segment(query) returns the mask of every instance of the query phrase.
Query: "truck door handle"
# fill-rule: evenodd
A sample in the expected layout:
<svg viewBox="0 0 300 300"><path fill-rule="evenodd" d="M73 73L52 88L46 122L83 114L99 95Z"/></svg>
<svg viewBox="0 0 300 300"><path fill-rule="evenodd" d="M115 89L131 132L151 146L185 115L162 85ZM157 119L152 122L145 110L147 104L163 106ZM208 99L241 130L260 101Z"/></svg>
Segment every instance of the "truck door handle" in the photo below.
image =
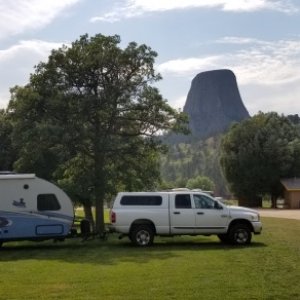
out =
<svg viewBox="0 0 300 300"><path fill-rule="evenodd" d="M204 215L204 212L197 212L197 215Z"/></svg>
<svg viewBox="0 0 300 300"><path fill-rule="evenodd" d="M174 212L174 214L178 214L177 215L181 213L179 212Z"/></svg>

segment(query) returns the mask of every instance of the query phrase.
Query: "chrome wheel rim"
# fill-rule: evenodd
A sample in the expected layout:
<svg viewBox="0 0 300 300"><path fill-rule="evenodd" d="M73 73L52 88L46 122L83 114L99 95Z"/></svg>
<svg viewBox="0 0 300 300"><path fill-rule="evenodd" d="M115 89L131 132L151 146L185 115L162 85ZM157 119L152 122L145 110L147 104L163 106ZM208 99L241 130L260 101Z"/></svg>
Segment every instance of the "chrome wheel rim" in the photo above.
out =
<svg viewBox="0 0 300 300"><path fill-rule="evenodd" d="M145 245L149 244L151 237L148 231L144 230L140 230L142 231L138 231L136 235L136 240L139 245Z"/></svg>
<svg viewBox="0 0 300 300"><path fill-rule="evenodd" d="M235 235L235 239L236 243L241 244L245 244L247 242L249 235L247 231L243 229L240 229L236 231Z"/></svg>

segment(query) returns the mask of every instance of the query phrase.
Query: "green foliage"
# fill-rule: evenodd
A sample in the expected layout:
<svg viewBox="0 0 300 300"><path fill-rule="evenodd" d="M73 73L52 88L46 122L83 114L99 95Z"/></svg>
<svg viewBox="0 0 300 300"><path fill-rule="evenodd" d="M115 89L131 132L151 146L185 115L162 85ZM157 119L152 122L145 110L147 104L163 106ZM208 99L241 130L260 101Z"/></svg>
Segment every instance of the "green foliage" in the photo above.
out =
<svg viewBox="0 0 300 300"><path fill-rule="evenodd" d="M91 159L87 156L85 156L81 153L78 153L77 155L62 163L58 165L55 174L54 174L56 178L61 178L58 181L59 185L71 196L75 204L87 204L92 205L93 197L94 196L93 189L93 167Z"/></svg>
<svg viewBox="0 0 300 300"><path fill-rule="evenodd" d="M180 299L279 299L283 300L300 299L299 271L300 267L300 228L298 220L288 220L272 218L263 218L264 229L262 235L254 236L252 245L239 247L221 244L216 237L189 237L157 238L153 247L142 249L132 247L128 239L119 240L117 235L110 236L106 242L95 239L83 243L79 240L70 240L63 243L44 242L40 243L24 242L5 244L0 251L0 267L4 276L1 285L0 299L29 299L34 300L45 299L112 299Z"/></svg>
<svg viewBox="0 0 300 300"><path fill-rule="evenodd" d="M221 172L221 168L219 164L219 157L220 137L215 137L203 141L195 140L188 142L190 143L169 144L169 150L161 159L161 175L165 186L174 187L185 187L188 180L200 176L205 176L209 178L214 182L215 186L214 190L217 195L227 195L228 193L226 186L226 183Z"/></svg>
<svg viewBox="0 0 300 300"><path fill-rule="evenodd" d="M90 37L86 34L82 36L69 47L65 46L57 50L53 50L47 61L39 63L30 78L28 86L12 88L12 98L9 104L8 112L14 125L13 138L19 157L15 164L15 169L22 171L31 171L42 177L58 181L69 190L76 200L86 203L87 199L94 199L96 207L96 227L99 232L104 231L103 212L103 203L110 195L123 188L131 190L148 188L156 184L159 178L158 154L166 149L156 137L159 133L169 131L186 132L186 116L171 108L152 84L161 79L161 75L155 73L154 64L157 53L145 45L138 45L132 41L125 49L119 48L120 36L105 36L100 34Z"/></svg>
<svg viewBox="0 0 300 300"><path fill-rule="evenodd" d="M282 188L279 180L284 177L292 177L300 175L300 169L298 168L300 160L299 151L299 134L295 126L286 117L277 115L276 113L260 113L250 119L244 121L239 124L235 124L222 140L221 164L223 168L225 176L229 183L232 192L241 199L247 199L251 201L265 194L270 194L272 199L276 199L282 192Z"/></svg>
<svg viewBox="0 0 300 300"><path fill-rule="evenodd" d="M13 129L12 125L7 116L7 114L4 110L0 110L0 170L4 171L8 171L12 169L12 166L15 159L16 152L13 146L11 134Z"/></svg>
<svg viewBox="0 0 300 300"><path fill-rule="evenodd" d="M32 172L45 179L49 180L53 179L53 173L60 162L64 160L62 148L59 145L62 139L63 129L55 120L51 120L51 116L46 106L46 101L32 86L28 85L25 87L16 87L11 90L11 99L7 111L7 115L12 125L12 131L11 135L13 147L17 154L14 162L13 169L19 172Z"/></svg>
<svg viewBox="0 0 300 300"><path fill-rule="evenodd" d="M205 176L197 176L197 177L189 179L187 182L186 187L190 189L201 189L207 191L214 191L215 187L215 185L211 179Z"/></svg>

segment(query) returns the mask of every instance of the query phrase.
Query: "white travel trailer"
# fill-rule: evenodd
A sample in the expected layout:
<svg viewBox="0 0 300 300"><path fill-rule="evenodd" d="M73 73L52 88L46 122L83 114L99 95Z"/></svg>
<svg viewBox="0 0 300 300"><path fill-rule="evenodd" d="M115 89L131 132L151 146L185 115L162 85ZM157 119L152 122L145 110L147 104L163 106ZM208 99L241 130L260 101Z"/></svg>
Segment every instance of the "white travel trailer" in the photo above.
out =
<svg viewBox="0 0 300 300"><path fill-rule="evenodd" d="M37 177L33 174L18 174L9 173L5 174L0 174L0 246L5 242L9 241L24 240L35 240L58 239L62 239L69 234L74 218L74 209L70 198L59 188L53 184Z"/></svg>

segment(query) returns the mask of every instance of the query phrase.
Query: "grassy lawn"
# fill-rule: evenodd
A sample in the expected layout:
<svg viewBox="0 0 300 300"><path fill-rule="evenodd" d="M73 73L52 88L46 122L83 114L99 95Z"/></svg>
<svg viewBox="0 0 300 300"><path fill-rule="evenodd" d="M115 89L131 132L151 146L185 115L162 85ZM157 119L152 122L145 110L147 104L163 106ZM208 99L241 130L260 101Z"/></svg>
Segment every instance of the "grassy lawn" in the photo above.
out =
<svg viewBox="0 0 300 300"><path fill-rule="evenodd" d="M146 249L134 248L126 238L118 241L117 236L111 236L107 241L97 240L82 242L78 239L57 243L48 242L36 243L24 242L4 244L0 252L0 299L6 300L19 299L164 299L287 299L300 299L300 221L294 220L263 218L264 227L262 236L254 236L252 245L245 247L230 246L219 243L216 237L192 237L156 238L154 246Z"/></svg>

